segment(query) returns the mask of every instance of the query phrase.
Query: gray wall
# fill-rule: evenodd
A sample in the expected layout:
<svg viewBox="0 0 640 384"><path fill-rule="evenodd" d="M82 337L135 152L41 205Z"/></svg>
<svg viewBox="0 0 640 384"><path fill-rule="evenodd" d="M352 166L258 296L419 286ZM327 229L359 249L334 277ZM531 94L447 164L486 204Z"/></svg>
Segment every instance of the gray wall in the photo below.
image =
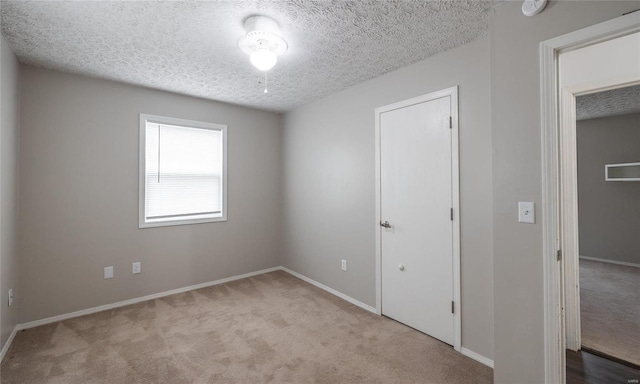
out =
<svg viewBox="0 0 640 384"><path fill-rule="evenodd" d="M640 182L606 182L604 176L604 164L636 162L640 162L640 113L577 121L579 230L579 241L580 255L590 257L630 263L640 264Z"/></svg>
<svg viewBox="0 0 640 384"><path fill-rule="evenodd" d="M541 172L541 143L539 73L539 42L620 16L638 8L638 1L619 2L613 1L550 1L543 12L534 17L523 17L521 10L522 2L507 2L494 10L490 24L491 48L493 179L494 312L494 359L495 363L494 378L495 383L544 383L544 328L541 212L538 208L537 224L518 224L517 219L517 201L535 201L540 208L542 191Z"/></svg>
<svg viewBox="0 0 640 384"><path fill-rule="evenodd" d="M4 38L0 36L0 77L0 119L0 263L0 349L4 346L17 322L17 310L20 293L17 288L18 272L17 268L18 262L16 247L17 220L18 156L19 94L19 63ZM7 307L8 299L8 291L12 287L16 301L11 307Z"/></svg>
<svg viewBox="0 0 640 384"><path fill-rule="evenodd" d="M285 235L283 265L369 305L375 306L375 183L374 108L459 84L460 139L462 312L462 346L489 358L493 357L493 313L492 238L491 215L492 211L489 39L482 38L466 45L366 82L297 109L284 115L284 213ZM348 272L340 271L340 259L348 260Z"/></svg>
<svg viewBox="0 0 640 384"><path fill-rule="evenodd" d="M373 111L375 107L458 84L460 88L462 214L463 346L495 360L495 383L539 383L544 381L542 240L540 211L536 225L517 224L517 201L535 201L539 207L541 195L541 164L538 48L541 41L620 16L638 8L638 1L551 1L543 13L529 19L521 14L521 2L508 2L492 11L490 40L480 40L362 84L287 113L281 138L279 116L202 100L23 67L21 142L20 279L21 322L267 267L279 265L280 229L270 224L280 219L278 207L283 203L287 246L281 259L284 265L368 304L374 304L374 238ZM140 111L229 124L230 132L229 223L137 230L137 115ZM104 265L116 266L116 279L105 281L100 277ZM143 274L133 277L129 272L132 260L143 261ZM349 259L349 272L339 272L340 258ZM281 164L286 175L280 195ZM491 103L485 89L491 86ZM283 159L278 155L282 138Z"/></svg>
<svg viewBox="0 0 640 384"><path fill-rule="evenodd" d="M20 146L21 180L19 241L20 261L20 323L218 279L280 265L281 228L276 223L280 222L282 115L194 98L25 66L22 70L21 89L21 127ZM138 120L140 112L224 124L228 124L228 222L138 229ZM116 277L111 280L102 280L103 267L113 265ZM131 275L132 261L142 261L142 274Z"/></svg>

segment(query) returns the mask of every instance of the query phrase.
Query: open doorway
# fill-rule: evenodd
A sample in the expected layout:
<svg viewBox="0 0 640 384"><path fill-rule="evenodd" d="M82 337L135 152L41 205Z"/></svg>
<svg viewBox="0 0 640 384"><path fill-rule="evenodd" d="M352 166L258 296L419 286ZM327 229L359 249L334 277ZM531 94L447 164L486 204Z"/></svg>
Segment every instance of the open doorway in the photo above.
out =
<svg viewBox="0 0 640 384"><path fill-rule="evenodd" d="M637 382L640 372L631 367L619 364L616 377L607 376L594 380L585 377L585 370L570 378L570 370L584 369L583 363L593 363L591 357L600 358L589 354L588 359L582 359L580 325L578 203L576 117L576 97L640 84L640 20L638 14L630 13L612 20L545 41L540 44L542 147L543 171L543 191L542 206L545 327L545 382L578 383ZM587 368L591 373L602 374L598 365ZM633 370L620 373L623 368ZM577 355L577 359L569 358Z"/></svg>
<svg viewBox="0 0 640 384"><path fill-rule="evenodd" d="M637 343L640 338L640 84L576 97L577 178L579 250L578 270L579 280L579 301L580 349L593 354L634 367L640 367L640 350Z"/></svg>
<svg viewBox="0 0 640 384"><path fill-rule="evenodd" d="M632 264L640 250L636 245L640 227L636 220L640 207L634 179L640 179L640 158L637 116L632 116L637 104L634 99L620 117L606 116L625 103L623 97L632 98L640 80L640 63L635 63L640 57L640 33L634 33L568 52L560 55L560 92L561 96L560 159L560 243L563 254L564 303L566 334L567 383L600 383L633 381L640 377L640 371L635 363L637 352L636 340L632 337L640 327L637 302L640 294ZM610 64L619 60L636 64L623 77L610 76L621 67ZM602 114L601 118L585 119L584 106L590 102L592 118ZM598 103L608 96L610 100Z"/></svg>

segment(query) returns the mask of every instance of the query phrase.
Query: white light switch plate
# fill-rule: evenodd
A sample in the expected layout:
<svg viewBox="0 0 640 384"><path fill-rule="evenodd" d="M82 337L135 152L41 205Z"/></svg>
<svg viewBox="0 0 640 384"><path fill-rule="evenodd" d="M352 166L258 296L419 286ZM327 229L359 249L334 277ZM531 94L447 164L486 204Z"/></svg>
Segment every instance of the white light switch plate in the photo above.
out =
<svg viewBox="0 0 640 384"><path fill-rule="evenodd" d="M111 267L105 267L104 270L104 279L112 279L114 276L114 270L113 266L109 266Z"/></svg>
<svg viewBox="0 0 640 384"><path fill-rule="evenodd" d="M521 223L528 223L535 224L535 202L518 202L518 221Z"/></svg>
<svg viewBox="0 0 640 384"><path fill-rule="evenodd" d="M141 262L135 262L133 263L132 264L132 272L133 274L137 274L141 273Z"/></svg>

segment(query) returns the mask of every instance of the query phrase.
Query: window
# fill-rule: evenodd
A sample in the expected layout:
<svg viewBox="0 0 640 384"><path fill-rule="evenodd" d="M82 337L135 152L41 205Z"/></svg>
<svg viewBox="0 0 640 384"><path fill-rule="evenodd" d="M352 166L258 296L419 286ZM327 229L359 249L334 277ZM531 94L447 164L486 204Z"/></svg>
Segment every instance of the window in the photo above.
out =
<svg viewBox="0 0 640 384"><path fill-rule="evenodd" d="M141 114L140 119L139 198L139 228L221 221L226 221L226 126L223 125Z"/></svg>

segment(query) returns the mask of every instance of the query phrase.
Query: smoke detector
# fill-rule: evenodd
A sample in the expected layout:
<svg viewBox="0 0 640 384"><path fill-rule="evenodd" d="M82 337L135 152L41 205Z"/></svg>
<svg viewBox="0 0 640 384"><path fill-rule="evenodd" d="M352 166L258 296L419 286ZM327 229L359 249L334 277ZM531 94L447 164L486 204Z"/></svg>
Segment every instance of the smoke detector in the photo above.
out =
<svg viewBox="0 0 640 384"><path fill-rule="evenodd" d="M258 69L262 71L267 71L277 64L277 57L285 52L288 47L287 42L281 37L277 22L270 18L263 16L254 16L247 19L244 24L246 35L241 37L238 41L238 47L244 52L250 56L251 63Z"/></svg>
<svg viewBox="0 0 640 384"><path fill-rule="evenodd" d="M547 0L524 0L522 7L522 11L525 16L532 16L536 15L541 12L545 7L547 3Z"/></svg>

